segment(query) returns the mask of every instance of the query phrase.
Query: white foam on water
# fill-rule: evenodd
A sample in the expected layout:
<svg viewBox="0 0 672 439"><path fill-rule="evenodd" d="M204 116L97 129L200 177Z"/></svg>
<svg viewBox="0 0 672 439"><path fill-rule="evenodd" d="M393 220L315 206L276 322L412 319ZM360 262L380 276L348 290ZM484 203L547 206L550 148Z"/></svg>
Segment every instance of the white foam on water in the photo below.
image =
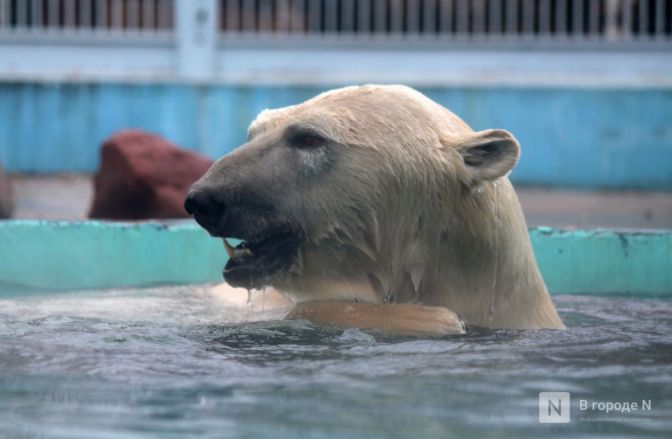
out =
<svg viewBox="0 0 672 439"><path fill-rule="evenodd" d="M119 321L147 321L162 324L186 325L191 324L234 324L248 321L275 320L283 315L276 310L256 309L252 306L252 291L248 291L247 306L240 306L236 298L227 297L219 293L209 285L162 287L142 289L117 289L45 294L25 297L0 299L0 315L3 321L30 321L60 316Z"/></svg>

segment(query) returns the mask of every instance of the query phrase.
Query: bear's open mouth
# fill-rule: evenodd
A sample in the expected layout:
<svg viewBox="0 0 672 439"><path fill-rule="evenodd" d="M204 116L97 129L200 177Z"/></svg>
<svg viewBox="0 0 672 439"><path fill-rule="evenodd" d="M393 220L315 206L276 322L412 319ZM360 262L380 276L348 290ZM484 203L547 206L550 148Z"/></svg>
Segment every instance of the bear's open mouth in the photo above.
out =
<svg viewBox="0 0 672 439"><path fill-rule="evenodd" d="M295 234L285 228L268 233L257 239L243 241L233 248L224 237L224 245L229 256L229 260L224 268L223 275L226 282L235 287L242 287L248 289L259 289L271 284L280 274L290 271L298 254L299 240Z"/></svg>

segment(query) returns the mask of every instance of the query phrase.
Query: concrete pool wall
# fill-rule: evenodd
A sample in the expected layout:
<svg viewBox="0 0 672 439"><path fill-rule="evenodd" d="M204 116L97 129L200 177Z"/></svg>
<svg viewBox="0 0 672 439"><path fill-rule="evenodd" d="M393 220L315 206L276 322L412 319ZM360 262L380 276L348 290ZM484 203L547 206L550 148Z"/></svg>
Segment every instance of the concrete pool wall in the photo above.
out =
<svg viewBox="0 0 672 439"><path fill-rule="evenodd" d="M18 292L29 290L64 290L213 282L221 281L221 272L227 258L220 240L209 237L207 233L192 222L170 223L143 222L137 223L120 223L88 221L75 222L55 221L16 220L0 222L0 287ZM672 297L672 231L563 230L540 227L530 230L530 237L543 275L551 293L611 294L622 293Z"/></svg>

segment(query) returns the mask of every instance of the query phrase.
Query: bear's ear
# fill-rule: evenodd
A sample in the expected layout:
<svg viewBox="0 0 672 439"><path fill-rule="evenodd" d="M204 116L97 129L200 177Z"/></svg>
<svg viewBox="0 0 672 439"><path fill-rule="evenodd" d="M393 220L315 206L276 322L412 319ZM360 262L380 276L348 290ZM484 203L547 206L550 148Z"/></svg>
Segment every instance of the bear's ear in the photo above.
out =
<svg viewBox="0 0 672 439"><path fill-rule="evenodd" d="M508 131L496 129L497 130L487 130L475 133L469 137L461 144L457 146L466 166L472 177L472 182L476 185L486 181L494 180L509 173L516 164L520 154L520 148L518 142Z"/></svg>

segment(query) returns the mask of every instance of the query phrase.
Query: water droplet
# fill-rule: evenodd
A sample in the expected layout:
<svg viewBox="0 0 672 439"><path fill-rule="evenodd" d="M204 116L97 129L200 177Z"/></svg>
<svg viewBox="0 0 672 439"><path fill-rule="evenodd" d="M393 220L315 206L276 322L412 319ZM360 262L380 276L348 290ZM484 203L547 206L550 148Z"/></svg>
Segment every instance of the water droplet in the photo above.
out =
<svg viewBox="0 0 672 439"><path fill-rule="evenodd" d="M247 291L248 294L247 299L247 304L248 306L252 306L253 302L252 301L252 291L253 290L249 289Z"/></svg>

